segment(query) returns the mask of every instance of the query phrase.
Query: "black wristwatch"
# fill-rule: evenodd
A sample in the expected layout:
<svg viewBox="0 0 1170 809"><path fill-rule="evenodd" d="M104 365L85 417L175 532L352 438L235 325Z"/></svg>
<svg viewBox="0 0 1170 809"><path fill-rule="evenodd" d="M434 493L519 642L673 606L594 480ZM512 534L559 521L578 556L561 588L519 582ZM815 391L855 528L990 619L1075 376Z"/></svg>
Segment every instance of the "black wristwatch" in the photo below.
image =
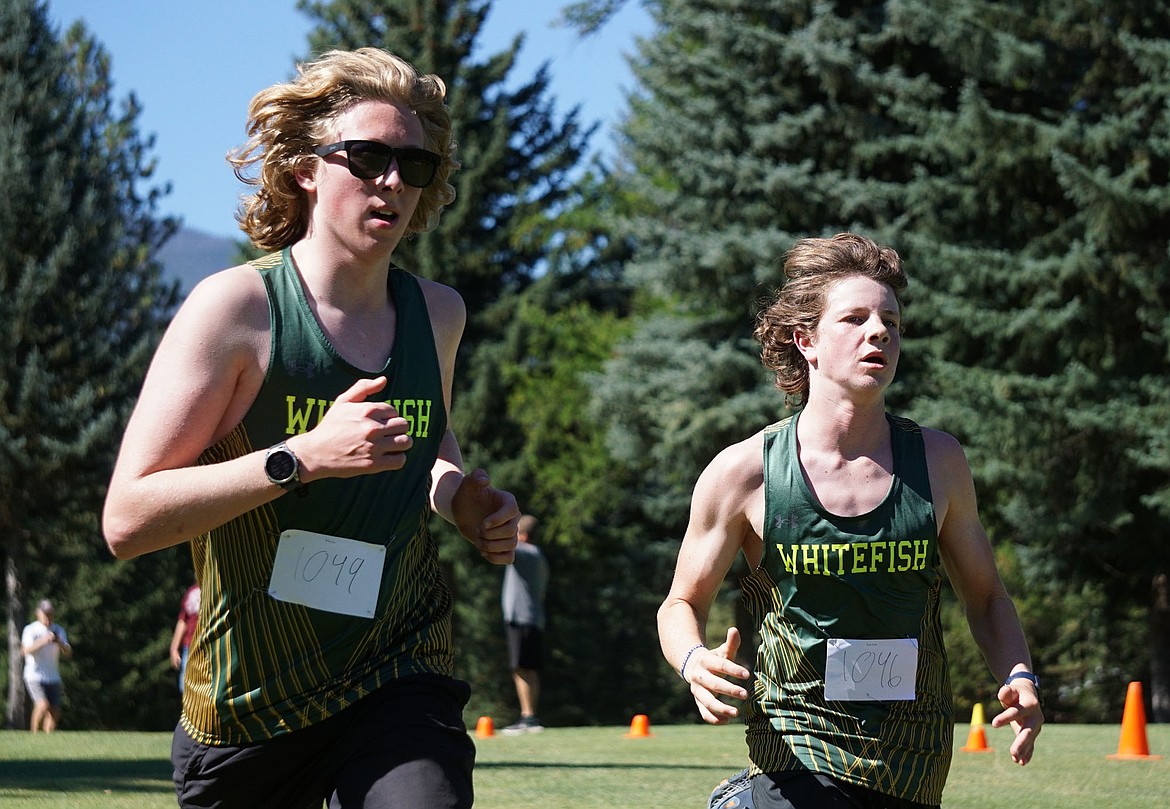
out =
<svg viewBox="0 0 1170 809"><path fill-rule="evenodd" d="M296 456L286 444L282 442L271 447L267 451L264 464L265 472L269 480L287 491L299 488L302 484L299 479L299 462Z"/></svg>

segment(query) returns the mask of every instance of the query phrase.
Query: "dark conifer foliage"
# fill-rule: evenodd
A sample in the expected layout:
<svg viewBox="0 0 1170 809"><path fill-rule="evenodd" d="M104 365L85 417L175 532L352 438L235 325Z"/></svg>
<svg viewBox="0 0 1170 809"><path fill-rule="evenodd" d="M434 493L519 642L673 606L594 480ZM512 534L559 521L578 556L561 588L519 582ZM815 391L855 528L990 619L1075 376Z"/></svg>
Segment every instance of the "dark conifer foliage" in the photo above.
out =
<svg viewBox="0 0 1170 809"><path fill-rule="evenodd" d="M530 76L518 76L514 65L523 40L518 36L504 52L482 54L475 47L492 3L472 0L336 0L300 4L318 24L309 37L311 53L370 45L390 50L445 81L462 168L454 178L458 196L435 229L397 247L394 261L412 272L452 285L467 301L469 319L457 366L453 421L468 468L485 467L498 485L515 493L523 509L536 511L550 543L573 549L563 559L591 558L594 548L608 541L598 515L578 510L583 492L554 493L548 475L568 486L585 486L599 504L611 480L586 480L582 470L604 468L604 447L584 432L588 396L576 374L601 366L597 354L606 336L589 327L592 312L622 309L625 295L613 272L621 244L600 238L596 219L607 203L589 196L599 189L583 163L593 127L580 121L575 107L559 117L545 67ZM448 577L456 593L457 672L474 684L472 710L504 716L516 700L507 671L499 603L500 571L485 565L456 532L435 518L430 524L440 537ZM590 609L575 619L555 618L550 648L560 647L549 664L573 671L576 684L602 681L605 658L577 653L583 643L593 649L604 643ZM578 694L558 700L557 688L570 686L555 667L548 678L546 722L561 723L589 715ZM652 617L643 609L644 619L632 633L648 661L654 652ZM573 593L596 604L598 587L613 583L592 575L577 577ZM581 608L555 596L549 611L564 616ZM579 428L582 434L555 445L548 432ZM596 336L602 340L592 346L574 343ZM621 606L604 599L611 614ZM562 566L553 576L573 576ZM556 565L558 550L546 549ZM607 523L621 522L607 513Z"/></svg>
<svg viewBox="0 0 1170 809"><path fill-rule="evenodd" d="M1158 672L1153 690L1170 710L1170 663L1163 631L1146 640L1133 611L1149 612L1149 590L1170 567L1166 527L1168 476L1165 380L1170 370L1166 69L1170 35L1170 5L1120 0L1034 3L974 0L813 3L807 0L662 0L648 4L661 28L641 49L635 68L642 89L623 128L628 143L621 190L637 198L617 231L637 245L627 271L640 296L641 325L609 364L602 395L611 414L611 447L643 474L635 496L647 524L681 536L689 488L715 450L786 414L779 396L754 369L754 347L748 337L757 301L779 282L782 254L795 238L854 229L899 248L910 272L909 336L890 402L895 410L957 435L968 446L986 522L1021 590L1042 592L1047 608L1024 616L1042 666L1059 680L1063 700L1051 708L1101 720L1120 707L1124 680ZM1083 608L1113 629L1106 637L1060 618ZM986 691L978 666L956 679L965 700ZM1088 692L1091 688L1114 691L1114 704ZM590 4L603 16L612 5Z"/></svg>
<svg viewBox="0 0 1170 809"><path fill-rule="evenodd" d="M1030 616L1033 633L1047 653L1046 665L1073 700L1053 703L1052 712L1075 711L1099 699L1085 694L1091 683L1111 691L1118 710L1127 679L1150 678L1156 716L1170 719L1170 638L1131 620L1135 612L1154 618L1151 584L1170 570L1165 493L1170 483L1164 451L1165 382L1170 374L1170 262L1166 56L1170 49L1170 4L1099 1L1066 3L962 3L959 16L926 2L900 2L890 20L913 47L935 48L962 69L953 100L902 116L921 152L930 155L907 184L891 239L901 244L916 283L911 351L923 372L899 394L924 421L952 431L966 444L980 487L985 521L996 540L1017 544L1025 585L1051 595L1097 593L1098 616L1114 630L1090 653L1077 642L1089 627L1071 630L1051 608Z"/></svg>
<svg viewBox="0 0 1170 809"><path fill-rule="evenodd" d="M459 148L458 197L438 229L401 245L395 259L407 269L456 287L471 313L457 374L453 417L469 468L482 465L540 519L553 574L545 719L550 724L618 723L646 711L658 722L694 720L693 702L658 654L653 612L665 593L696 476L718 449L789 413L758 361L750 335L756 307L780 282L783 253L798 238L855 229L900 250L911 278L906 339L890 409L956 435L968 449L985 521L1032 643L1051 719L1116 722L1128 679L1147 679L1155 721L1170 718L1170 113L1170 1L1157 0L645 0L657 25L634 56L637 90L623 125L617 166L583 166L591 128L574 110L558 116L545 71L515 76L519 38L501 54L476 51L490 0L302 0L315 23L306 54L370 44L392 50L447 81ZM117 440L175 293L160 282L155 253L175 225L153 214L162 189L151 185L151 140L138 134L135 99L112 100L110 59L84 30L52 31L42 1L0 3L0 239L0 539L8 588L9 649L37 597L53 597L78 653L67 669L66 727L170 728L179 710L165 648L190 565L185 548L114 564L101 541L98 517ZM468 716L514 710L500 627L499 574L435 519L457 604L457 669L475 686ZM952 601L948 636L959 711L995 688ZM565 5L582 30L601 25L627 0L582 0ZM734 580L712 614L712 628L735 622ZM20 708L19 657L9 652L9 722Z"/></svg>
<svg viewBox="0 0 1170 809"><path fill-rule="evenodd" d="M150 141L137 133L138 106L132 97L118 104L111 97L110 58L79 25L62 34L50 28L45 3L16 0L0 5L0 170L6 182L0 205L0 339L0 530L6 574L9 678L8 723L22 724L24 701L20 674L19 629L32 618L31 606L38 598L52 597L76 649L70 677L65 726L163 726L149 686L160 683L176 594L167 587L182 584L181 562L172 556L116 567L100 536L99 513L123 424L158 335L175 302L176 290L161 283L155 253L176 223L155 217L156 201L166 190L151 186Z"/></svg>

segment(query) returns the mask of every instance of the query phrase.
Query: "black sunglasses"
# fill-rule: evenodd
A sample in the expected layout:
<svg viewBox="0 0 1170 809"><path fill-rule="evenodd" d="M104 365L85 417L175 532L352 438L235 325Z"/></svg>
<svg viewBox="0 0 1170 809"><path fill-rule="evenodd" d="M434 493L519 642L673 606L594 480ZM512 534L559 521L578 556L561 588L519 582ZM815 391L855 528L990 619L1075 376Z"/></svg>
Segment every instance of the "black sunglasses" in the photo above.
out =
<svg viewBox="0 0 1170 809"><path fill-rule="evenodd" d="M393 160L397 161L399 174L403 182L412 187L425 188L432 182L441 159L439 155L424 149L411 147L392 147L379 142L366 140L347 140L314 148L314 153L321 157L341 151L346 151L349 172L359 179L375 179L383 176Z"/></svg>

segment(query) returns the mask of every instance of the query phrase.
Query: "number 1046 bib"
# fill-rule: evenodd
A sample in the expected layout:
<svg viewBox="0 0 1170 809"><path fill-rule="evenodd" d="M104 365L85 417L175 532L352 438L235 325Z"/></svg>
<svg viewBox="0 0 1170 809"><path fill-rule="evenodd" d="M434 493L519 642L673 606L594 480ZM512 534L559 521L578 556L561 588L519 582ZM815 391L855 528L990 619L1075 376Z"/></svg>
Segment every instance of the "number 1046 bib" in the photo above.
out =
<svg viewBox="0 0 1170 809"><path fill-rule="evenodd" d="M828 640L825 674L825 698L829 700L852 701L881 701L914 700L918 652L918 640L911 638L867 640L833 638Z"/></svg>

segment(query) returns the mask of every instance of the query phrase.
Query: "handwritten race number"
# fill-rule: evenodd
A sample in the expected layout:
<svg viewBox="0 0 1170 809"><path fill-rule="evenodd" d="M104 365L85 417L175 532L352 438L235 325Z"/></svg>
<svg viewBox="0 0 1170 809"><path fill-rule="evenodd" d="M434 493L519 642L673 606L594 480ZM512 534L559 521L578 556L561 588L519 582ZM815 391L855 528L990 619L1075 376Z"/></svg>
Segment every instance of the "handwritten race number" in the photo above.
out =
<svg viewBox="0 0 1170 809"><path fill-rule="evenodd" d="M271 576L268 592L275 599L331 612L362 617L373 617L376 610L385 558L385 547L350 539L296 530L286 530L281 534Z"/></svg>
<svg viewBox="0 0 1170 809"><path fill-rule="evenodd" d="M918 652L918 640L905 638L874 640L842 639L828 639L825 684L825 699L830 700L865 701L914 700Z"/></svg>

